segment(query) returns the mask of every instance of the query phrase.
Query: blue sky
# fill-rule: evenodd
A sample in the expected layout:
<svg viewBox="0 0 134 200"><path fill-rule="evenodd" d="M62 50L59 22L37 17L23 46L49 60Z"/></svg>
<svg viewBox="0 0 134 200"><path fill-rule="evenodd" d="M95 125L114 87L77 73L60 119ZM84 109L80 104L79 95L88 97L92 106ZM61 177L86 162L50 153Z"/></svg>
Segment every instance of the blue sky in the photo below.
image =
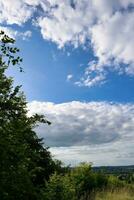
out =
<svg viewBox="0 0 134 200"><path fill-rule="evenodd" d="M15 84L21 84L27 98L29 111L32 114L36 112L45 114L52 122L52 127L40 126L37 131L40 136L44 137L46 144L50 146L50 150L57 158L61 159L66 163L75 164L82 161L90 161L97 165L124 165L133 164L134 160L132 158L134 154L133 146L134 136L134 54L133 50L134 42L133 34L134 32L134 9L134 0L112 0L108 1L104 0L73 0L63 0L13 0L15 6L12 6L11 0L0 0L0 27L8 34L16 39L16 44L21 50L21 55L23 58L22 66L25 72L20 74L17 69L11 68L7 73L15 78Z"/></svg>
<svg viewBox="0 0 134 200"><path fill-rule="evenodd" d="M56 45L52 42L46 41L41 36L39 31L33 27L30 27L30 31L32 31L32 36L26 40L22 41L20 37L17 41L17 44L21 50L23 61L24 74L17 73L17 70L12 70L15 76L16 83L22 84L25 92L29 101L35 100L42 101L51 101L57 103L66 102L74 100L85 101L103 101L128 102L134 102L134 93L130 92L134 90L134 81L133 77L124 75L125 74L119 75L114 72L109 73L107 83L100 85L96 85L90 88L86 86L79 86L75 85L75 81L79 80L84 73L84 71L88 65L89 61L90 60L94 59L92 49L85 49L85 50L81 47L75 48L71 45L62 49L58 49ZM72 79L67 81L67 77L69 74L73 75ZM27 28L31 25L28 23Z"/></svg>

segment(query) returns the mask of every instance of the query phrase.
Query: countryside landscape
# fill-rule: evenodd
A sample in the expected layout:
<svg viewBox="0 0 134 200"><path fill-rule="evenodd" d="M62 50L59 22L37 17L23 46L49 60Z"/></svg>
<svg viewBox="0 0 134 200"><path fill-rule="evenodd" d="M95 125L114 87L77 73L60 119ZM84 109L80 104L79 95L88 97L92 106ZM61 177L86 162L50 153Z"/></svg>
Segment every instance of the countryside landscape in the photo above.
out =
<svg viewBox="0 0 134 200"><path fill-rule="evenodd" d="M128 0L46 0L0 0L0 132L1 136L0 143L0 200L123 200L134 200L134 85L134 15L134 0Z"/></svg>

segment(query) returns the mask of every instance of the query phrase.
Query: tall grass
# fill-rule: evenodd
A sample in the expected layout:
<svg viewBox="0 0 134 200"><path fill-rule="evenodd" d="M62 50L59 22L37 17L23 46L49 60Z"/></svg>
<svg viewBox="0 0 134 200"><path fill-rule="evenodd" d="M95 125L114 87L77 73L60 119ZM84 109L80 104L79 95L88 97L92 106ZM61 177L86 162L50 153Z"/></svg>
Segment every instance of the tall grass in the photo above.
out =
<svg viewBox="0 0 134 200"><path fill-rule="evenodd" d="M118 189L110 190L99 192L97 192L95 199L96 200L134 200L134 191L131 190L131 189L124 187L126 188Z"/></svg>

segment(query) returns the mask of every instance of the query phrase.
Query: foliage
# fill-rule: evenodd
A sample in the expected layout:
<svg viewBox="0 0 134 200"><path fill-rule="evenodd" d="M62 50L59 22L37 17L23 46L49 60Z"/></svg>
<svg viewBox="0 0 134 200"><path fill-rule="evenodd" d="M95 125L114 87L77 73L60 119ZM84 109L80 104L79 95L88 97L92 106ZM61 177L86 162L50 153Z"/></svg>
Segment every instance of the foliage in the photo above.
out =
<svg viewBox="0 0 134 200"><path fill-rule="evenodd" d="M68 175L62 176L64 175L59 175L56 173L52 175L49 181L46 186L46 188L43 196L45 197L42 199L47 200L76 200L75 193L75 189L72 184L70 180Z"/></svg>
<svg viewBox="0 0 134 200"><path fill-rule="evenodd" d="M9 66L13 65L18 66L23 61L18 55L19 49L13 45L15 45L15 39L10 38L1 31L0 34L0 137L1 135L0 145L0 199L4 200L9 199L13 200L24 199L39 199L40 195L40 189L48 179L50 174L52 174L56 165L52 159L50 153L47 148L43 146L41 139L39 139L33 129L38 122L50 124L50 122L45 119L44 116L36 115L29 117L27 115L27 103L24 94L20 90L20 86L13 87L13 79L6 76L6 72ZM22 71L21 67L18 68Z"/></svg>
<svg viewBox="0 0 134 200"><path fill-rule="evenodd" d="M81 198L87 199L88 195L89 197L93 191L94 190L98 188L104 188L107 184L108 179L105 175L98 173L96 173L92 172L91 167L91 165L87 163L83 163L78 166L72 169L71 172L66 173L64 176L55 174L51 177L49 183L48 181L47 186L44 193L44 199L47 200L64 200L69 199L74 200L74 199L78 200L83 199Z"/></svg>
<svg viewBox="0 0 134 200"><path fill-rule="evenodd" d="M99 173L95 173L92 171L91 164L86 163L82 163L82 164L72 170L71 174L71 178L73 183L75 186L76 190L76 194L78 198L79 199L82 195L86 196L86 194L88 195L94 190L98 188L104 188L107 184L108 180L106 176L103 174Z"/></svg>

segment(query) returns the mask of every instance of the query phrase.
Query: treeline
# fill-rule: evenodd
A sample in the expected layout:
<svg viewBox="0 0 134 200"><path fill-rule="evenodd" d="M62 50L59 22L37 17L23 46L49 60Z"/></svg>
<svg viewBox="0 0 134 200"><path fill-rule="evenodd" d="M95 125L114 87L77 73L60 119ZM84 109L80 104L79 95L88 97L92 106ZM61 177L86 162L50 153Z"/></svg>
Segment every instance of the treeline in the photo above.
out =
<svg viewBox="0 0 134 200"><path fill-rule="evenodd" d="M24 94L20 91L21 86L13 86L13 78L6 75L7 71L10 66L18 66L21 72L24 70L19 66L23 59L19 57L19 49L15 45L15 40L9 37L2 31L0 33L0 137L0 200L72 200L88 199L88 198L94 195L96 190L111 188L114 186L123 186L124 182L119 180L115 177L106 175L101 173L93 172L90 164L83 164L73 169L67 167L63 167L61 162L53 159L48 148L43 143L41 138L39 138L34 130L38 123L45 123L49 125L51 124L44 116L35 114L35 115L28 117L27 102Z"/></svg>
<svg viewBox="0 0 134 200"><path fill-rule="evenodd" d="M134 172L134 165L131 165L127 166L105 166L93 167L93 169L95 172L102 171L105 173L110 174L116 174L114 175L118 174L116 175L121 174L133 174Z"/></svg>
<svg viewBox="0 0 134 200"><path fill-rule="evenodd" d="M116 176L119 180L122 180L126 182L127 183L134 184L134 166L132 165L130 166L105 166L97 167L93 167L93 171L96 172L101 172L105 174L106 175L112 175Z"/></svg>

